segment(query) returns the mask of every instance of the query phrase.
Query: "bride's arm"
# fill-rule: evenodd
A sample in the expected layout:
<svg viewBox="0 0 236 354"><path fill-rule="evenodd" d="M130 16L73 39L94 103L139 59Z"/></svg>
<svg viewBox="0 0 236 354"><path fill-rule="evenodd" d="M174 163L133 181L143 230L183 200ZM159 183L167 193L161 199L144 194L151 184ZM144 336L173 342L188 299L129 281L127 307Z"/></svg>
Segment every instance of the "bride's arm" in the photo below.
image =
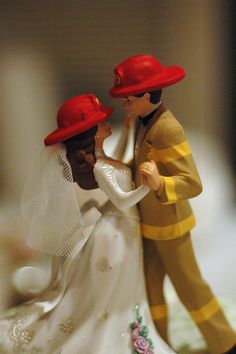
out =
<svg viewBox="0 0 236 354"><path fill-rule="evenodd" d="M111 201L117 208L121 210L125 210L136 204L150 191L149 187L142 185L138 187L138 188L128 192L123 191L119 186L116 180L115 174L115 170L113 166L106 164L106 166L101 166L98 162L94 168L94 174L97 182L99 186L106 194Z"/></svg>

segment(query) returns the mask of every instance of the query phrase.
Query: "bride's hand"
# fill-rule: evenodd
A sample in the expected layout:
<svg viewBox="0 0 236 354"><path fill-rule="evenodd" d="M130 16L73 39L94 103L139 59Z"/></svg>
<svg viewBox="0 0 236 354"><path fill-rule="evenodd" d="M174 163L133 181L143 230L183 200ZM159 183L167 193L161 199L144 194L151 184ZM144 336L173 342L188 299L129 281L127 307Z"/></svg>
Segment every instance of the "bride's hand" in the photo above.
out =
<svg viewBox="0 0 236 354"><path fill-rule="evenodd" d="M148 180L146 176L144 174L140 173L141 184L149 187Z"/></svg>

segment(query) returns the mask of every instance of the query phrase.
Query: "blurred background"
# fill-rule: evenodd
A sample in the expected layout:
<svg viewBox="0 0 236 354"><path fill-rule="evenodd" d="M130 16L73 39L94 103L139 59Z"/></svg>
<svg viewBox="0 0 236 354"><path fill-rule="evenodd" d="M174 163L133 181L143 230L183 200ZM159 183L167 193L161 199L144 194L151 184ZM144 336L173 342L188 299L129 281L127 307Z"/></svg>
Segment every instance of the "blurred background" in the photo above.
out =
<svg viewBox="0 0 236 354"><path fill-rule="evenodd" d="M2 245L0 253L0 311L16 301L15 293L10 281L12 273L20 265L38 260L39 256L29 252L23 245L19 211L19 202L25 181L31 170L32 163L42 147L43 138L56 128L56 115L58 108L64 100L79 94L93 92L107 105L113 105L115 110L111 120L114 134L107 144L107 153L114 148L124 114L119 100L111 100L107 91L113 84L113 68L126 57L141 53L154 55L165 65L180 65L186 70L186 78L179 84L164 90L163 101L185 127L204 188L202 195L192 201L198 223L192 235L198 258L205 277L209 281L217 295L236 303L236 271L235 260L236 238L235 172L236 166L235 147L235 102L234 98L235 76L235 53L233 49L233 33L235 4L230 0L138 0L116 1L102 0L32 1L28 0L10 1L0 0L0 41L1 47L0 70L0 164L0 241ZM101 202L105 200L103 193L98 191L89 193L80 191L81 203L94 196Z"/></svg>

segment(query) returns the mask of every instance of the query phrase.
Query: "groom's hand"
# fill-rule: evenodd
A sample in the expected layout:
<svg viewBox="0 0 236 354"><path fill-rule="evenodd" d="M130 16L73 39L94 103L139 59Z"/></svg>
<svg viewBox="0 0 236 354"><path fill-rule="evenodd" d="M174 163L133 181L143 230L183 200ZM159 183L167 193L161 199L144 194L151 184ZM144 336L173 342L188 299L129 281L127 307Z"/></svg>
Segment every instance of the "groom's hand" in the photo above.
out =
<svg viewBox="0 0 236 354"><path fill-rule="evenodd" d="M159 191L158 190L161 184L161 178L158 171L156 164L153 160L142 163L139 167L139 172L141 176L142 182L145 186L146 185L155 191Z"/></svg>

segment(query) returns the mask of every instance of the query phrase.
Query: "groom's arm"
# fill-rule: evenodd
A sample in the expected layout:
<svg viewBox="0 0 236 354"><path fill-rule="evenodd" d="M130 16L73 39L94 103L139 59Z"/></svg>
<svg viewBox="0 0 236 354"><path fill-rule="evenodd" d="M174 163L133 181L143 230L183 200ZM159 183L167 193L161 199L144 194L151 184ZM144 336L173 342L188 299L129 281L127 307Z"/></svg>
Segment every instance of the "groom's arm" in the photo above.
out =
<svg viewBox="0 0 236 354"><path fill-rule="evenodd" d="M160 138L152 141L152 147L149 156L152 160L142 164L139 169L140 173L145 176L146 180L145 184L149 186L154 191L156 196L160 203L167 204L175 203L177 201L192 198L199 194L202 190L201 182L195 165L187 139L181 127L179 127L166 131L162 138L162 149L160 146ZM163 173L160 172L160 167L161 169Z"/></svg>

